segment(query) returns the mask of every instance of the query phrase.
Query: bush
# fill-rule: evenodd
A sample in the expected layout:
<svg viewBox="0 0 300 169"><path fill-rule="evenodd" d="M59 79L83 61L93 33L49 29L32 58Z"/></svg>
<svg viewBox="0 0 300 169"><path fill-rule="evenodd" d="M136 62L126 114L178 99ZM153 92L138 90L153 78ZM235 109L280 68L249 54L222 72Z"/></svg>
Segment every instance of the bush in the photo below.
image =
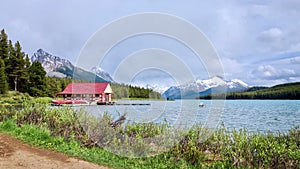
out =
<svg viewBox="0 0 300 169"><path fill-rule="evenodd" d="M33 101L35 103L39 103L44 104L51 103L52 102L52 98L48 97L36 97L38 98L34 98Z"/></svg>
<svg viewBox="0 0 300 169"><path fill-rule="evenodd" d="M264 134L258 133L249 133L246 129L240 130L227 130L224 126L214 131L204 128L199 124L193 127L189 130L182 129L177 131L182 137L181 141L166 152L152 159L153 160L162 159L158 162L166 161L171 164L176 163L193 168L209 167L222 168L234 167L243 168L251 167L258 168L299 168L300 152L300 131L299 126L291 130L287 133L268 133ZM71 108L50 108L46 105L29 102L24 104L22 109L15 109L5 106L0 107L0 121L11 119L16 122L18 126L22 126L30 124L37 126L43 129L47 129L51 135L60 137L67 141L76 141L83 147L89 148L98 146L103 147L111 152L119 153L123 153L129 156L137 157L155 154L162 151L158 149L162 146L170 144L174 130L170 130L167 124L160 125L152 123L142 124L134 123L123 126L112 126L113 119L106 113L99 117L90 116L84 112L76 111ZM13 127L11 121L5 125L8 130ZM147 138L155 137L160 139L148 140ZM155 164L156 167L161 164ZM142 161L147 159L141 158Z"/></svg>
<svg viewBox="0 0 300 169"><path fill-rule="evenodd" d="M26 101L30 100L32 98L26 93L22 93L15 91L10 91L6 94L1 96L0 99L0 104L8 105L12 105L21 104Z"/></svg>

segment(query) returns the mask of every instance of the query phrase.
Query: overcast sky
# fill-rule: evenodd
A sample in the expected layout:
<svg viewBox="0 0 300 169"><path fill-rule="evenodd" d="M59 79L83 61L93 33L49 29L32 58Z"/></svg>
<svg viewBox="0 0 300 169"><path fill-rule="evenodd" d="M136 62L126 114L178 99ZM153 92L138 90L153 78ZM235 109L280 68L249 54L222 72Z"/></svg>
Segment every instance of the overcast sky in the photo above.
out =
<svg viewBox="0 0 300 169"><path fill-rule="evenodd" d="M41 48L50 53L70 60L75 63L80 51L90 37L104 26L121 17L138 13L149 12L160 12L177 16L189 22L202 31L214 46L220 58L224 71L226 79L233 79L238 78L251 85L273 85L288 82L300 81L300 0L269 1L255 0L249 1L245 0L241 1L213 1L199 2L198 0L192 1L166 0L162 1L154 0L81 0L1 0L0 27L5 29L10 39L20 41L24 51L31 56L37 49ZM113 75L114 71L121 59L137 51L148 48L157 48L167 50L177 55L192 71L195 76L201 78L204 68L200 61L195 61L194 53L175 40L170 38L152 35L147 35L131 38L115 46L100 64L103 69ZM149 77L147 81L163 82L161 78L166 77L166 72L160 73L155 70L147 73L139 72L136 77Z"/></svg>

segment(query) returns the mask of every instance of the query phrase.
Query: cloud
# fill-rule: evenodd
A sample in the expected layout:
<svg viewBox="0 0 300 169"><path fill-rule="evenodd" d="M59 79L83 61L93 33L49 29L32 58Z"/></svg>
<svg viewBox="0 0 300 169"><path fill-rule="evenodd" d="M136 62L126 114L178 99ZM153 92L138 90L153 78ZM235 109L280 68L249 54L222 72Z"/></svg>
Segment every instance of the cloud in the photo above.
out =
<svg viewBox="0 0 300 169"><path fill-rule="evenodd" d="M300 56L294 58L290 58L290 63L295 64L300 64Z"/></svg>
<svg viewBox="0 0 300 169"><path fill-rule="evenodd" d="M269 42L276 40L281 40L283 37L283 33L281 29L277 28L270 28L270 29L262 31L260 34L259 38L264 41Z"/></svg>
<svg viewBox="0 0 300 169"><path fill-rule="evenodd" d="M284 66L288 66L290 68L294 66L298 66L299 63L300 65L300 56L295 56L297 57L285 58L276 60L271 62L273 64L281 65Z"/></svg>
<svg viewBox="0 0 300 169"><path fill-rule="evenodd" d="M221 61L224 71L224 72L226 76L226 78L239 78L239 77L243 70L243 65L240 65L242 64L237 61L237 60L229 58L222 58Z"/></svg>
<svg viewBox="0 0 300 169"><path fill-rule="evenodd" d="M298 76L296 72L294 70L283 68L274 68L273 66L269 65L264 65L260 66L251 72L251 74L255 77L257 77L261 79L276 80L288 80L293 77L297 77Z"/></svg>
<svg viewBox="0 0 300 169"><path fill-rule="evenodd" d="M286 49L288 46L286 43L284 32L279 28L275 27L269 29L261 31L257 39L260 45L257 47L262 51L268 51L273 50L278 51Z"/></svg>
<svg viewBox="0 0 300 169"><path fill-rule="evenodd" d="M76 60L80 50L88 39L96 31L110 22L118 18L136 13L147 12L157 12L168 13L185 19L193 24L197 27L205 34L215 47L221 58L226 76L234 78L242 78L245 82L250 83L254 81L249 74L257 72L257 76L262 80L259 82L267 83L262 79L283 78L284 80L284 75L291 75L291 79L297 80L293 72L300 72L299 67L299 57L284 60L284 61L276 59L277 54L296 52L300 52L300 23L299 19L300 15L300 0L273 1L236 1L232 0L226 1L207 1L205 2L193 0L188 3L177 0L167 0L162 2L143 0L145 1L135 0L128 2L120 0L103 1L105 0L77 1L60 1L56 0L50 1L26 0L28 1L10 0L3 0L2 5L6 7L0 10L0 28L4 28L13 41L20 40L24 51L31 55L40 47L58 56L66 57L72 61ZM186 50L163 40L156 40L163 43L160 47L176 53L183 60L189 64L193 64L192 71L204 72L198 68L203 66L191 59L192 54L186 52ZM129 52L140 48L135 46L140 46L148 39L138 39L139 43L125 44ZM110 58L105 66L105 70L109 72L114 66L114 60ZM114 58L112 55L124 55L124 51L119 49L108 54L108 56ZM149 43L145 43L144 47L154 47ZM279 61L275 63L269 61ZM268 80L274 82L279 82L277 81Z"/></svg>

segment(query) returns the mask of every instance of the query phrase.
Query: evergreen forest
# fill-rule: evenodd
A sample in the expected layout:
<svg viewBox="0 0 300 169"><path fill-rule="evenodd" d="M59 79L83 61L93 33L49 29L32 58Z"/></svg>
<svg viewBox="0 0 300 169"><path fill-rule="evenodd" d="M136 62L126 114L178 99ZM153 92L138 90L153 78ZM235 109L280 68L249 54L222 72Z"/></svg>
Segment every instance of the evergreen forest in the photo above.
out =
<svg viewBox="0 0 300 169"><path fill-rule="evenodd" d="M68 84L72 82L72 78L69 76L65 78L61 78L51 77L46 76L46 72L42 66L38 61L31 62L28 55L22 49L20 42L18 41L14 43L9 39L4 29L2 29L0 36L0 95L4 95L10 91L15 91L23 93L27 93L31 96L36 97L55 97L57 92L63 91ZM115 84L111 84L113 90L115 98L150 98L159 99L161 98L161 94L150 89L122 84L113 83ZM82 82L85 80L76 79L76 82Z"/></svg>

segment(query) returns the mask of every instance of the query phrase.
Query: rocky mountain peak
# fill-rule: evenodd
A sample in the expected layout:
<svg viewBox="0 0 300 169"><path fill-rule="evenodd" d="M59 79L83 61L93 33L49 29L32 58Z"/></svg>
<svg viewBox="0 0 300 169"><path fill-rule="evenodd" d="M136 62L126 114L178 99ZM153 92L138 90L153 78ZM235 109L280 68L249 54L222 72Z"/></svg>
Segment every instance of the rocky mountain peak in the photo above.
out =
<svg viewBox="0 0 300 169"><path fill-rule="evenodd" d="M33 55L31 59L32 62L36 61L40 62L47 73L47 76L52 76L60 78L64 77L69 76L73 78L76 77L76 79L81 80L93 81L94 80L99 81L103 81L114 82L110 75L99 67L95 67L88 71L75 66L68 60L54 55L47 52L42 49L38 49ZM73 71L76 70L78 71Z"/></svg>
<svg viewBox="0 0 300 169"><path fill-rule="evenodd" d="M32 62L37 61L41 63L47 73L56 71L56 69L64 66L69 68L69 69L73 70L74 66L69 60L60 58L61 57L55 56L47 52L42 49L38 49L37 52L35 52L31 58L31 60Z"/></svg>
<svg viewBox="0 0 300 169"><path fill-rule="evenodd" d="M250 87L247 84L241 80L237 79L235 79L228 81L224 80L223 78L218 76L215 76L209 79L198 79L194 81L188 83L184 85L178 86L173 86L171 87L163 93L163 96L167 98L194 98L200 95L211 93L212 89L216 89L221 87L225 87L225 89L229 92L237 91L241 91L246 89Z"/></svg>
<svg viewBox="0 0 300 169"><path fill-rule="evenodd" d="M110 74L106 72L100 67L94 67L91 69L91 73L92 72L101 77L105 80L110 82L114 82L114 81L110 75Z"/></svg>

